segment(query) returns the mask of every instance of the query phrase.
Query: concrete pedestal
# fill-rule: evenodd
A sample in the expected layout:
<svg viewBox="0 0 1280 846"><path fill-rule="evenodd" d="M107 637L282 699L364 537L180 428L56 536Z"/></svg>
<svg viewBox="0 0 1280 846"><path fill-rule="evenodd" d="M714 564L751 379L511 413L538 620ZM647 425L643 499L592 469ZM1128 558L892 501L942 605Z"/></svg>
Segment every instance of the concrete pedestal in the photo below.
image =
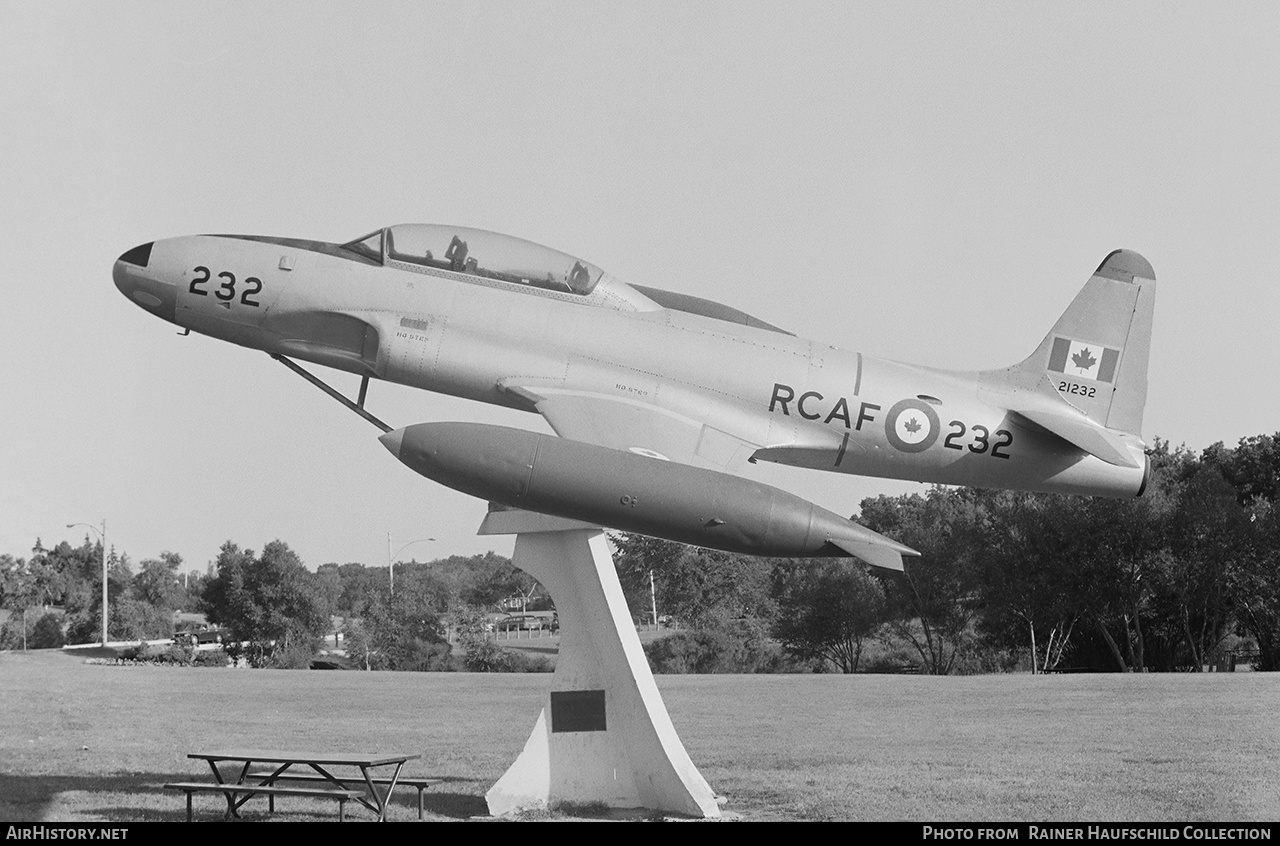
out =
<svg viewBox="0 0 1280 846"><path fill-rule="evenodd" d="M492 512L482 527L481 534L517 533L513 564L538 579L550 593L559 614L561 643L549 695L521 755L485 796L492 815L563 802L600 803L613 808L642 808L700 817L720 816L715 794L692 763L670 720L647 663L619 583L604 532L600 528L524 512Z"/></svg>

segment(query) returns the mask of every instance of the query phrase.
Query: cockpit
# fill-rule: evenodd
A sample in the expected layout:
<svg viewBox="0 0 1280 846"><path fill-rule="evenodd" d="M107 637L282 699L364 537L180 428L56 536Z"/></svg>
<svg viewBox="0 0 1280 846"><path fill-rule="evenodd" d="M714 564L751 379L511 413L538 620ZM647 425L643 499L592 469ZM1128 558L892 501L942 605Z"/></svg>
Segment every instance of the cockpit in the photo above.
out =
<svg viewBox="0 0 1280 846"><path fill-rule="evenodd" d="M400 265L494 280L551 291L585 296L591 293L604 274L600 268L553 249L523 239L484 230L429 224L402 224L383 229L342 245L342 249L379 264Z"/></svg>

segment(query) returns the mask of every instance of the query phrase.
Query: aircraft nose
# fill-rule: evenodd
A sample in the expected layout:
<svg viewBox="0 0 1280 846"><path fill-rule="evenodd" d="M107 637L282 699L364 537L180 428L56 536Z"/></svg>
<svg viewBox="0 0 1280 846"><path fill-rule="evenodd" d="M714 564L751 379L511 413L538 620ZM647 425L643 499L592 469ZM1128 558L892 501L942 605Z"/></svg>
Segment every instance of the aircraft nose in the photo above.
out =
<svg viewBox="0 0 1280 846"><path fill-rule="evenodd" d="M173 285L161 279L151 266L154 242L147 242L125 252L116 261L113 268L113 279L117 288L127 297L145 309L171 322L175 322L176 293Z"/></svg>
<svg viewBox="0 0 1280 846"><path fill-rule="evenodd" d="M127 296L131 296L136 289L135 281L138 277L135 269L144 269L148 267L154 242L148 242L131 249L122 254L115 262L113 270L113 278L118 289Z"/></svg>

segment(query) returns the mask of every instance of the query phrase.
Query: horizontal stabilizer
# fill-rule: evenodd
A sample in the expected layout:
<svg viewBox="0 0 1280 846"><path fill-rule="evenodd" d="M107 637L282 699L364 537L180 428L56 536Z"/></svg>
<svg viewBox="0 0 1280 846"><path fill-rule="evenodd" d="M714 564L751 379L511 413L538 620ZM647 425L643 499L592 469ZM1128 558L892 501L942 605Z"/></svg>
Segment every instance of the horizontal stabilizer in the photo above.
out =
<svg viewBox="0 0 1280 846"><path fill-rule="evenodd" d="M869 534L877 536L876 540L830 537L829 542L869 565L900 572L904 571L903 555L920 556L919 552L868 530L863 529Z"/></svg>
<svg viewBox="0 0 1280 846"><path fill-rule="evenodd" d="M1040 396L1049 397L1054 406L1051 410L1047 408L1014 408L1016 413L1058 436L1082 450L1112 465L1129 468L1136 468L1140 466L1118 434L1094 422L1060 396L1050 380L1043 378L1040 387Z"/></svg>
<svg viewBox="0 0 1280 846"><path fill-rule="evenodd" d="M1077 447L1111 465L1129 468L1136 468L1140 465L1131 457L1124 445L1114 433L1083 420L1034 410L1016 412L1024 417L1055 434Z"/></svg>

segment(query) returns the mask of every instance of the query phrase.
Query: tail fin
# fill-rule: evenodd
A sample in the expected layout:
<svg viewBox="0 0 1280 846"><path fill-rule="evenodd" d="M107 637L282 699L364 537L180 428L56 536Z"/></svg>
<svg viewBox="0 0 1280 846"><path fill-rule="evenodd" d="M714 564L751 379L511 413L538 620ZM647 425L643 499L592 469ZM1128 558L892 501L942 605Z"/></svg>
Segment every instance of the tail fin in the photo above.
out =
<svg viewBox="0 0 1280 846"><path fill-rule="evenodd" d="M1155 295L1155 274L1149 262L1136 252L1118 249L1106 257L1034 353L1007 373L1013 383L1030 390L1050 382L1061 398L1098 425L1140 436L1147 391L1147 374Z"/></svg>

